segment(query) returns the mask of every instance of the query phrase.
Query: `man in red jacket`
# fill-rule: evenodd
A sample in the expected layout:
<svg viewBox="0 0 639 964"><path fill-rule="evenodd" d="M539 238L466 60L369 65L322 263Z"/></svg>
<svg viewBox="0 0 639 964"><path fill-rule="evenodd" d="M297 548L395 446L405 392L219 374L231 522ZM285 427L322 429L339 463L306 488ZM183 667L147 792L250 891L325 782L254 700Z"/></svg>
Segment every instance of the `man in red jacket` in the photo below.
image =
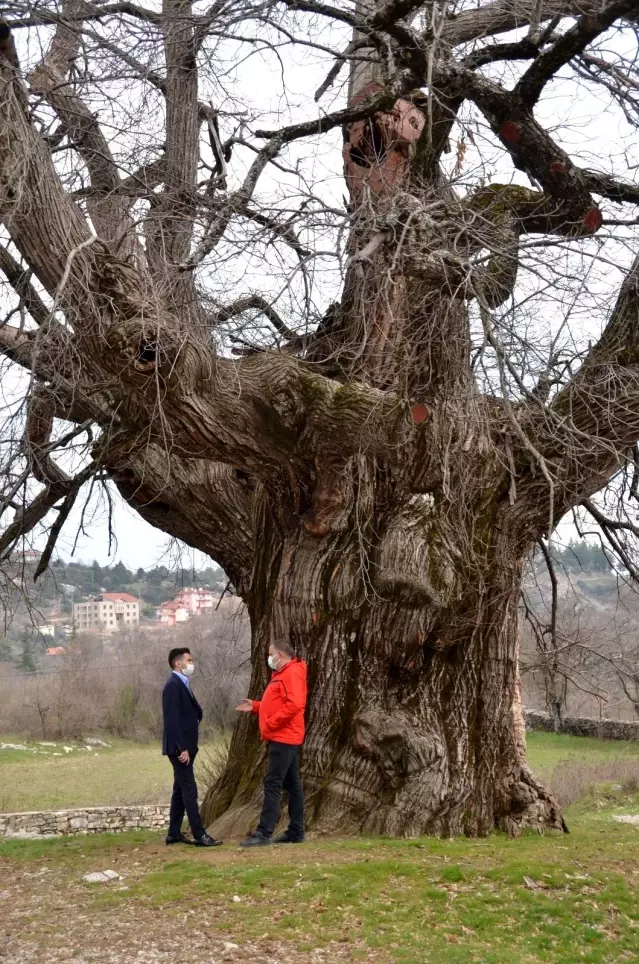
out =
<svg viewBox="0 0 639 964"><path fill-rule="evenodd" d="M307 664L296 658L294 650L288 641L276 640L269 648L268 664L274 673L260 700L245 699L236 709L240 712L250 712L258 715L261 739L268 742L268 762L264 785L264 801L258 828L240 843L244 847L268 845L272 843L301 843L304 839L304 800L299 768L298 747L304 742L305 730L304 714L307 696ZM279 816L282 788L288 792L289 828L273 840L273 832Z"/></svg>

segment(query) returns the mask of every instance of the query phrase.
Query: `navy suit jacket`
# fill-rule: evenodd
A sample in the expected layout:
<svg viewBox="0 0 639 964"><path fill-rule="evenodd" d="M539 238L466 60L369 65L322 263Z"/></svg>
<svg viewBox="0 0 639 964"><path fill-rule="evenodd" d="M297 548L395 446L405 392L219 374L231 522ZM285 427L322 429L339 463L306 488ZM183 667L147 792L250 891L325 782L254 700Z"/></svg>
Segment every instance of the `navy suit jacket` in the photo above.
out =
<svg viewBox="0 0 639 964"><path fill-rule="evenodd" d="M172 673L164 687L162 695L163 721L163 736L162 751L163 755L175 756L187 749L192 757L198 749L198 735L199 723L202 718L202 710L195 697L190 690L176 674Z"/></svg>

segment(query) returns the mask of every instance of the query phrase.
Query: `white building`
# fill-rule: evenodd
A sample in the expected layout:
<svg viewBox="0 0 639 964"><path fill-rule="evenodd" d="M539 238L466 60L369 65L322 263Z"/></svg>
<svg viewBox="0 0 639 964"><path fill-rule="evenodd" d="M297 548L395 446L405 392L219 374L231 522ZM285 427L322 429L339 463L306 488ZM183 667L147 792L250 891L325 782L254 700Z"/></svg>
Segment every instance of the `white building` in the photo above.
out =
<svg viewBox="0 0 639 964"><path fill-rule="evenodd" d="M73 609L73 618L75 627L78 631L94 629L99 629L105 632L114 632L120 629L127 629L139 625L140 617L140 606L137 598L127 593L114 593L104 592L87 601L74 604Z"/></svg>

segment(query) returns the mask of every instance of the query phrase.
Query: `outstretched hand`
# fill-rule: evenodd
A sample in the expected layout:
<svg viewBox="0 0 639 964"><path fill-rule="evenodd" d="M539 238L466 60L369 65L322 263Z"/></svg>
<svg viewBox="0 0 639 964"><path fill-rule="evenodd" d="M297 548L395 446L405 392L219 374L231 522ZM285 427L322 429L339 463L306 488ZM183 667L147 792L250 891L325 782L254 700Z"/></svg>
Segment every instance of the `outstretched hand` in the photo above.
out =
<svg viewBox="0 0 639 964"><path fill-rule="evenodd" d="M236 711L241 712L252 712L253 705L252 700L248 699L244 699L239 705L235 707Z"/></svg>

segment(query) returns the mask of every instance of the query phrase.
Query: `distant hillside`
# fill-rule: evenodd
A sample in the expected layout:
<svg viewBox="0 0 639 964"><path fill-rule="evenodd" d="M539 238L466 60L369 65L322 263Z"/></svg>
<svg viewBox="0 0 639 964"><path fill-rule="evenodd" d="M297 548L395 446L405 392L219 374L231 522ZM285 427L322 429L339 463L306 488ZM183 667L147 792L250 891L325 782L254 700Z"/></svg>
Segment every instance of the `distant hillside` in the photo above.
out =
<svg viewBox="0 0 639 964"><path fill-rule="evenodd" d="M13 623L22 624L31 606L44 614L54 608L61 614L71 614L73 603L101 592L125 591L140 598L142 618L155 618L156 609L163 602L171 598L181 587L190 586L213 589L221 592L227 584L227 579L221 567L213 566L198 571L183 568L171 571L163 565L150 570L138 569L132 572L120 562L113 566L103 567L96 562L89 564L74 562L66 563L61 560L54 561L49 570L34 583L33 578L38 560L32 553L22 557L14 558L8 570L15 587L13 602Z"/></svg>
<svg viewBox="0 0 639 964"><path fill-rule="evenodd" d="M524 582L524 589L528 618L522 622L521 657L525 701L528 709L554 709L566 715L626 719L639 718L639 588L630 578L626 571L613 569L600 547L577 543L566 549L553 552L557 594L557 607L554 640L552 632L552 580L545 565L534 557Z"/></svg>
<svg viewBox="0 0 639 964"><path fill-rule="evenodd" d="M616 611L621 600L625 600L633 594L633 590L625 585L616 572L612 571L605 573L563 572L559 570L556 574L558 599L566 604L577 608L577 612L588 608L594 611ZM525 580L524 588L528 599L536 608L538 604L550 605L552 593L551 581L547 573L537 573Z"/></svg>

